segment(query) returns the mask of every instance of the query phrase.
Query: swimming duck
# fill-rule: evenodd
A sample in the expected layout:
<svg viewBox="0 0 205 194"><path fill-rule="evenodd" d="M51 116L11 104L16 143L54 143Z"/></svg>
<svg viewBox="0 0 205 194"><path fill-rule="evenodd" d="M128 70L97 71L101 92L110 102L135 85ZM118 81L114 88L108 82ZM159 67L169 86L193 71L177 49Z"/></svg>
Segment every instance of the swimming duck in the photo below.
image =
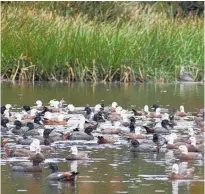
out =
<svg viewBox="0 0 205 194"><path fill-rule="evenodd" d="M30 155L28 159L32 161L32 163L20 163L17 165L12 166L12 170L14 171L25 172L42 172L42 168L38 165L45 160L45 159L44 155L39 151L41 150L39 146L38 145L35 149L35 153L31 155Z"/></svg>
<svg viewBox="0 0 205 194"><path fill-rule="evenodd" d="M186 160L184 161L189 160L201 160L203 159L202 154L197 153L193 152L188 152L188 148L184 145L180 145L179 148L178 148L181 154L180 157L179 155L180 160Z"/></svg>
<svg viewBox="0 0 205 194"><path fill-rule="evenodd" d="M35 129L39 128L44 125L42 120L40 116L36 116L34 119L34 127Z"/></svg>
<svg viewBox="0 0 205 194"><path fill-rule="evenodd" d="M132 140L131 141L131 151L134 152L158 152L159 150L160 149L156 146L151 145L142 143L141 145L138 141L139 140L134 139Z"/></svg>
<svg viewBox="0 0 205 194"><path fill-rule="evenodd" d="M53 163L49 163L49 166L51 170L51 174L46 178L50 181L63 181L61 182L68 181L73 181L75 180L75 176L80 173L78 172L59 172L58 169L59 171L57 164Z"/></svg>
<svg viewBox="0 0 205 194"><path fill-rule="evenodd" d="M16 128L12 129L12 133L16 135L20 135L25 133L29 128L29 127L33 127L30 125L27 127L21 127L23 126L21 122L19 120L15 120L14 123L15 127Z"/></svg>
<svg viewBox="0 0 205 194"><path fill-rule="evenodd" d="M154 112L147 112L149 113L145 116L148 118L161 118L162 116L160 112L162 110L160 108L156 108L156 111Z"/></svg>
<svg viewBox="0 0 205 194"><path fill-rule="evenodd" d="M147 126L141 126L146 130L148 134L151 133L170 133L169 129L166 127L169 125L169 121L167 120L162 120L161 122L161 126L156 126L155 128L151 128Z"/></svg>
<svg viewBox="0 0 205 194"><path fill-rule="evenodd" d="M71 133L69 137L68 136L69 140L85 140L89 141L94 139L93 135L91 133L79 132L78 131L76 132Z"/></svg>
<svg viewBox="0 0 205 194"><path fill-rule="evenodd" d="M193 168L189 169L188 169L183 173L179 173L179 168L178 164L175 163L172 168L172 172L168 175L168 179L174 180L179 179L186 179L191 178L194 172L194 169Z"/></svg>
<svg viewBox="0 0 205 194"><path fill-rule="evenodd" d="M166 136L167 143L166 148L169 149L178 149L178 145L176 144L174 144L174 139L172 134Z"/></svg>
<svg viewBox="0 0 205 194"><path fill-rule="evenodd" d="M84 152L79 152L76 146L72 146L70 150L72 153L66 157L66 160L85 160L89 159L89 154Z"/></svg>
<svg viewBox="0 0 205 194"><path fill-rule="evenodd" d="M50 112L46 112L44 116L44 122L43 120L44 124L49 125L67 125L67 121L65 119L64 121L64 116L62 114L58 115L58 120L53 120L52 117L52 113Z"/></svg>
<svg viewBox="0 0 205 194"><path fill-rule="evenodd" d="M187 113L185 113L184 106L182 104L180 107L180 111L178 111L175 113L175 117L176 116L184 117L187 116Z"/></svg>
<svg viewBox="0 0 205 194"><path fill-rule="evenodd" d="M181 67L179 79L181 80L179 81L186 82L194 82L194 77L192 73L190 72L185 72L185 69L183 64Z"/></svg>
<svg viewBox="0 0 205 194"><path fill-rule="evenodd" d="M98 144L105 144L110 143L112 144L116 141L112 138L113 139L109 138L105 138L102 136L98 136Z"/></svg>

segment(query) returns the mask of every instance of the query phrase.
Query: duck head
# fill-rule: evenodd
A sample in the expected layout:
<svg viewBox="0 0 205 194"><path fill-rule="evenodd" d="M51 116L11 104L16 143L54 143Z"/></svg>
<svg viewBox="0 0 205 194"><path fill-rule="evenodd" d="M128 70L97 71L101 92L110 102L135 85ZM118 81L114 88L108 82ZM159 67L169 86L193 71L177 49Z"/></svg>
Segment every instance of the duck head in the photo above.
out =
<svg viewBox="0 0 205 194"><path fill-rule="evenodd" d="M54 103L55 101L54 100L50 100L48 104L52 107L54 107Z"/></svg>
<svg viewBox="0 0 205 194"><path fill-rule="evenodd" d="M78 154L78 151L77 146L72 146L70 150L71 152L71 154L76 155Z"/></svg>
<svg viewBox="0 0 205 194"><path fill-rule="evenodd" d="M169 120L172 121L174 120L174 115L172 114L169 115Z"/></svg>
<svg viewBox="0 0 205 194"><path fill-rule="evenodd" d="M15 120L14 123L16 129L20 129L22 127L22 123L18 120Z"/></svg>
<svg viewBox="0 0 205 194"><path fill-rule="evenodd" d="M44 119L47 120L51 120L52 116L52 113L50 112L46 112L44 116Z"/></svg>
<svg viewBox="0 0 205 194"><path fill-rule="evenodd" d="M30 106L26 105L24 105L23 108L23 110L27 112L31 110Z"/></svg>
<svg viewBox="0 0 205 194"><path fill-rule="evenodd" d="M104 100L101 100L101 104L100 102L101 106L102 109L103 107L103 111L105 106L104 104Z"/></svg>
<svg viewBox="0 0 205 194"><path fill-rule="evenodd" d="M43 107L42 106L43 104L41 100L37 100L36 102L37 108Z"/></svg>
<svg viewBox="0 0 205 194"><path fill-rule="evenodd" d="M116 109L118 105L117 102L112 102L111 107L115 109L115 107Z"/></svg>
<svg viewBox="0 0 205 194"><path fill-rule="evenodd" d="M141 128L140 127L136 127L135 129L135 133L136 135L140 135L141 133Z"/></svg>
<svg viewBox="0 0 205 194"><path fill-rule="evenodd" d="M35 115L36 117L37 109L31 109L30 114L30 115L34 117Z"/></svg>
<svg viewBox="0 0 205 194"><path fill-rule="evenodd" d="M1 114L4 114L4 112L6 109L6 107L5 106L1 106Z"/></svg>
<svg viewBox="0 0 205 194"><path fill-rule="evenodd" d="M118 106L115 110L117 114L121 114L121 111L124 109L120 106Z"/></svg>
<svg viewBox="0 0 205 194"><path fill-rule="evenodd" d="M145 113L149 113L149 109L148 105L145 105L144 107L144 111Z"/></svg>
<svg viewBox="0 0 205 194"><path fill-rule="evenodd" d="M87 127L84 131L86 134L91 135L91 133L93 130L94 129L90 126L91 127Z"/></svg>
<svg viewBox="0 0 205 194"><path fill-rule="evenodd" d="M30 130L34 129L34 124L32 122L28 122L26 125L29 129L27 130Z"/></svg>
<svg viewBox="0 0 205 194"><path fill-rule="evenodd" d="M169 122L166 118L165 120L162 120L161 125L163 128L168 129L167 126L168 124L169 126Z"/></svg>
<svg viewBox="0 0 205 194"><path fill-rule="evenodd" d="M34 123L41 125L43 125L43 123L40 116L36 116L34 119Z"/></svg>
<svg viewBox="0 0 205 194"><path fill-rule="evenodd" d="M53 163L48 163L49 166L52 172L53 173L58 172L59 169L58 168L57 164Z"/></svg>
<svg viewBox="0 0 205 194"><path fill-rule="evenodd" d="M9 123L9 119L7 118L5 118L1 117L1 126L6 127L8 126L5 124Z"/></svg>
<svg viewBox="0 0 205 194"><path fill-rule="evenodd" d="M172 135L169 135L165 136L165 138L166 139L168 144L173 144L174 140Z"/></svg>
<svg viewBox="0 0 205 194"><path fill-rule="evenodd" d="M182 104L180 107L180 112L185 112L184 107Z"/></svg>
<svg viewBox="0 0 205 194"><path fill-rule="evenodd" d="M48 128L44 130L43 135L44 138L49 138L50 133L55 129L53 128L50 129Z"/></svg>
<svg viewBox="0 0 205 194"><path fill-rule="evenodd" d="M159 136L158 134L153 134L153 142L156 143L158 142Z"/></svg>
<svg viewBox="0 0 205 194"><path fill-rule="evenodd" d="M132 142L131 143L133 147L139 147L139 143L138 140L134 139L130 141Z"/></svg>
<svg viewBox="0 0 205 194"><path fill-rule="evenodd" d="M101 108L101 106L102 105L98 104L94 107L94 111L97 112L99 112Z"/></svg>
<svg viewBox="0 0 205 194"><path fill-rule="evenodd" d="M73 104L69 104L67 107L68 111L72 112L76 109L75 108Z"/></svg>
<svg viewBox="0 0 205 194"><path fill-rule="evenodd" d="M189 127L191 128L188 128L188 132L190 136L194 136L194 132L193 128Z"/></svg>
<svg viewBox="0 0 205 194"><path fill-rule="evenodd" d="M22 114L18 113L15 115L15 116L17 120L21 121L22 119Z"/></svg>
<svg viewBox="0 0 205 194"><path fill-rule="evenodd" d="M174 163L176 164L173 164L172 169L172 173L178 174L179 172L179 168L178 164Z"/></svg>
<svg viewBox="0 0 205 194"><path fill-rule="evenodd" d="M11 104L7 104L5 105L6 109L7 110L11 110L9 109L13 106Z"/></svg>
<svg viewBox="0 0 205 194"><path fill-rule="evenodd" d="M35 152L40 152L41 151L40 144L40 140L36 139L34 139L30 145L30 151Z"/></svg>
<svg viewBox="0 0 205 194"><path fill-rule="evenodd" d="M154 110L155 112L158 107L159 109L159 105L155 104L153 104L152 107Z"/></svg>
<svg viewBox="0 0 205 194"><path fill-rule="evenodd" d="M58 101L54 101L54 105L53 103L54 108L58 109L60 106L60 102Z"/></svg>
<svg viewBox="0 0 205 194"><path fill-rule="evenodd" d="M186 146L184 145L180 145L178 149L179 149L179 151L183 154L188 154L188 150Z"/></svg>
<svg viewBox="0 0 205 194"><path fill-rule="evenodd" d="M189 138L189 139L191 143L191 145L196 146L196 138L192 136L192 137Z"/></svg>
<svg viewBox="0 0 205 194"><path fill-rule="evenodd" d="M135 117L132 116L129 118L130 122L136 122L136 121Z"/></svg>
<svg viewBox="0 0 205 194"><path fill-rule="evenodd" d="M156 112L156 115L160 115L160 113L161 109L159 108L157 108L155 112Z"/></svg>
<svg viewBox="0 0 205 194"><path fill-rule="evenodd" d="M162 117L162 120L169 120L169 115L166 113L164 113Z"/></svg>
<svg viewBox="0 0 205 194"><path fill-rule="evenodd" d="M107 142L105 138L102 136L98 136L98 144L105 144Z"/></svg>
<svg viewBox="0 0 205 194"><path fill-rule="evenodd" d="M89 107L86 107L85 110L87 115L90 115L92 111Z"/></svg>
<svg viewBox="0 0 205 194"><path fill-rule="evenodd" d="M63 121L64 119L64 115L60 114L60 116L59 114L57 118L58 120L59 121Z"/></svg>

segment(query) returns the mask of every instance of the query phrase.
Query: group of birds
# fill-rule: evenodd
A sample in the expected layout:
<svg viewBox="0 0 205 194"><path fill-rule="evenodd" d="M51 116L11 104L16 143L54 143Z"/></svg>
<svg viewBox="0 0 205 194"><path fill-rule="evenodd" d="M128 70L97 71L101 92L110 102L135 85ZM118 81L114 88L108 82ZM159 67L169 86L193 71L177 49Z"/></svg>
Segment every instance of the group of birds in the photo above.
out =
<svg viewBox="0 0 205 194"><path fill-rule="evenodd" d="M57 146L56 142L64 143L64 147L70 147L70 152L64 160L89 160L90 156L87 152L79 151L77 146L80 142L94 144L117 144L124 141L129 148L131 153L146 152L154 152L158 153L164 150L174 150L177 159L181 161L200 160L204 160L204 109L200 109L195 112L185 113L184 106L180 106L180 110L160 108L158 104L153 104L151 108L146 104L142 110L128 110L124 109L115 102L108 106L105 106L103 101L93 107L87 105L84 107L76 107L71 104L65 104L64 99L59 100L50 100L49 106L45 106L40 100L36 101L36 105L32 107L25 105L18 111L14 110L10 104L1 107L1 146L3 151L4 157L8 158L13 157L25 157L32 162L23 162L16 164L12 164L12 171L35 172L42 172L42 163L56 151ZM48 165L51 170L51 174L46 178L56 181L73 181L79 172L72 170L69 172L59 172L57 164L49 161ZM173 163L172 172L166 176L170 179L185 179L193 177L194 169L180 169L178 163ZM20 148L10 146L9 142L18 145L24 145Z"/></svg>

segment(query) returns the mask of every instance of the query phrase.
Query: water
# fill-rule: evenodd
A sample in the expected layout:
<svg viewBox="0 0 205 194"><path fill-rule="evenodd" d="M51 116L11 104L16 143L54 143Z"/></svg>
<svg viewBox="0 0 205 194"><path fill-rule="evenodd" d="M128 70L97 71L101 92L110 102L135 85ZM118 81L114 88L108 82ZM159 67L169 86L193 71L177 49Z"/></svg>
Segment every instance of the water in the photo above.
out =
<svg viewBox="0 0 205 194"><path fill-rule="evenodd" d="M34 194L38 194L75 193L103 194L112 193L164 193L168 194L195 193L199 194L204 192L204 175L203 177L204 167L202 161L192 161L185 164L189 167L195 167L194 179L190 180L171 181L167 180L167 175L171 170L173 162L180 163L175 158L173 152L169 151L158 153L146 153L134 154L129 151L129 144L115 145L105 145L79 145L79 150L89 151L91 159L87 161L77 161L77 168L80 173L76 178L75 183L52 183L47 181L46 177L51 173L46 163L53 159L59 165L59 169L63 171L70 170L71 163L64 160L68 153L69 147L60 147L56 150L56 154L53 155L42 164L43 168L43 173L27 173L11 172L11 164L19 159L7 159L4 155L1 164L1 177L2 193L7 194L25 193ZM77 106L83 106L86 104L94 105L104 99L105 104L109 104L113 101L118 102L123 108L142 107L146 104L151 105L156 102L164 107L178 108L181 104L185 106L185 111L196 111L197 108L202 108L204 104L204 86L199 84L169 84L155 85L151 84L129 85L122 85L116 84L106 85L76 84L40 83L35 85L27 84L22 85L9 83L1 83L2 97L2 104L10 103L20 107L24 104L32 105L39 99L46 103L53 98L58 99L63 97L67 103L72 103Z"/></svg>

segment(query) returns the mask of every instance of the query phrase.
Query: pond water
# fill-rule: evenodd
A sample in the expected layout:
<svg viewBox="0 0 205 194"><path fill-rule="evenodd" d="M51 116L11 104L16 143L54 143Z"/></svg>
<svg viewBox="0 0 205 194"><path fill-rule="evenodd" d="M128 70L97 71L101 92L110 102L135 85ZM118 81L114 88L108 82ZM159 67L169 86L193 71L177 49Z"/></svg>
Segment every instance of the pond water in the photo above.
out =
<svg viewBox="0 0 205 194"><path fill-rule="evenodd" d="M1 152L2 156L1 167L1 188L3 194L12 194L21 193L38 194L77 193L88 194L129 193L145 193L150 194L154 193L179 194L185 193L196 194L204 193L204 168L203 161L199 161L183 162L189 167L195 167L195 172L193 180L168 181L167 175L170 171L174 162L180 163L174 156L174 152L171 150L158 153L146 153L134 154L129 151L129 144L109 145L87 145L83 144L78 146L80 150L89 151L91 160L85 161L77 161L77 168L80 173L76 178L75 183L50 183L45 179L50 173L45 161L43 165L43 173L20 173L11 171L12 159L6 159L3 149ZM185 111L190 111L195 112L197 108L203 108L204 104L204 85L198 84L129 84L110 84L106 85L102 84L95 85L91 84L75 84L53 83L37 83L33 85L29 83L20 84L16 83L1 83L1 96L2 104L10 103L16 107L20 107L25 104L33 105L37 99L41 100L46 104L52 99L59 99L63 97L66 103L71 103L77 106L84 106L89 103L92 106L104 99L105 105L109 104L114 101L118 102L122 107L130 109L131 107L142 108L146 103L150 106L155 103L168 108L177 108L181 105L185 105ZM63 171L70 170L71 163L63 160L68 154L68 147L57 148L55 155L51 156L59 164L59 169Z"/></svg>

